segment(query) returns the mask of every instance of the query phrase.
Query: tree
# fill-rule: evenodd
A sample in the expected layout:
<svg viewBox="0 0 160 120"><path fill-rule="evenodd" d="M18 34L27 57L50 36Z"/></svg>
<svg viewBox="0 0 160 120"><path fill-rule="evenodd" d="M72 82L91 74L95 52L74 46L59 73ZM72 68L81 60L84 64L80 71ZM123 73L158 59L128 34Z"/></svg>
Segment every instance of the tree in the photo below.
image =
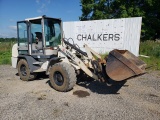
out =
<svg viewBox="0 0 160 120"><path fill-rule="evenodd" d="M142 39L155 39L160 38L160 4L159 0L81 0L82 11L82 15L80 18L80 20L89 20L102 19L117 18L136 17L142 17L143 19L142 27L142 31L141 35Z"/></svg>
<svg viewBox="0 0 160 120"><path fill-rule="evenodd" d="M100 19L104 19L109 18L110 14L108 13L110 13L110 9L109 5L111 0L81 0L82 12L82 16L80 18L81 21L86 20L91 20ZM106 12L107 11L109 12Z"/></svg>
<svg viewBox="0 0 160 120"><path fill-rule="evenodd" d="M146 0L143 7L144 7L145 14L144 23L143 21L144 25L144 30L146 30L145 33L146 31L146 36L151 38L154 39L160 38L160 4L159 0Z"/></svg>

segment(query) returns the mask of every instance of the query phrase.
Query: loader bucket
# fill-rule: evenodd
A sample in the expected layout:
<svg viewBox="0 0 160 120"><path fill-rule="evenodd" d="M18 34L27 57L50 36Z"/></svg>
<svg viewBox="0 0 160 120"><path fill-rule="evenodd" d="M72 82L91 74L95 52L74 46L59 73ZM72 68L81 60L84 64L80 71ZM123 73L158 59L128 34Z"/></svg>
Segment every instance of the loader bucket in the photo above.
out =
<svg viewBox="0 0 160 120"><path fill-rule="evenodd" d="M117 81L121 81L131 77L134 76L139 75L145 73L145 70L146 64L137 57L130 52L126 50L112 50L109 54L107 59L106 62L106 72L109 77L113 80Z"/></svg>

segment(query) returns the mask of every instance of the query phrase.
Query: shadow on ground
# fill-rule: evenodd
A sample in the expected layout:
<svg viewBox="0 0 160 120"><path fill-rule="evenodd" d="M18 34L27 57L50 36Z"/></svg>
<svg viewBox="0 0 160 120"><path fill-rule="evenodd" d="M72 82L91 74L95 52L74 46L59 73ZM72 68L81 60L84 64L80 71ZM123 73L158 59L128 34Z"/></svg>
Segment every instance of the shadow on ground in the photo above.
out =
<svg viewBox="0 0 160 120"><path fill-rule="evenodd" d="M93 92L100 94L119 94L118 92L121 88L122 87L129 87L123 84L127 83L126 82L125 80L123 81L117 82L109 79L109 80L111 83L111 85L107 85L106 83L100 82L91 78L86 76L87 75L81 75L81 76L77 78L77 82L76 84L87 89L89 89ZM49 79L49 76L44 73L46 72L39 74L38 74L35 80L32 81L34 81L38 80ZM45 83L47 84L52 88L53 88L50 82L50 80L49 80ZM16 75L18 76L18 72Z"/></svg>
<svg viewBox="0 0 160 120"><path fill-rule="evenodd" d="M39 72L34 80L29 80L32 81L40 80L47 79L48 78L49 80L49 76L44 73L46 72L40 72L40 74ZM17 73L14 75L19 76L19 74Z"/></svg>
<svg viewBox="0 0 160 120"><path fill-rule="evenodd" d="M119 94L118 92L121 88L122 87L128 87L127 85L123 85L127 82L125 80L123 81L117 82L110 79L107 80L109 80L111 84L109 85L106 83L100 82L84 75L80 77L79 77L77 81L77 85L84 87L87 89L89 89L93 92L100 94Z"/></svg>
<svg viewBox="0 0 160 120"><path fill-rule="evenodd" d="M38 80L49 79L49 78L48 74L47 76L45 72L42 72L38 74L35 80Z"/></svg>

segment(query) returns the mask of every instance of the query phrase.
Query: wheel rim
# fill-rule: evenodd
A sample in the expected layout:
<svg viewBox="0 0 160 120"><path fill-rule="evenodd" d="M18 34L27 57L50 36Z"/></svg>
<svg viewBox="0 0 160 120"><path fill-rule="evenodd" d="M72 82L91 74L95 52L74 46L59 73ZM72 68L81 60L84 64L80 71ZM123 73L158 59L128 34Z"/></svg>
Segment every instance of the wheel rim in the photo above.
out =
<svg viewBox="0 0 160 120"><path fill-rule="evenodd" d="M64 82L64 79L61 73L57 71L56 71L53 76L54 80L54 81L58 86L62 86Z"/></svg>
<svg viewBox="0 0 160 120"><path fill-rule="evenodd" d="M21 65L20 70L21 74L24 76L28 75L27 74L26 67L25 65Z"/></svg>

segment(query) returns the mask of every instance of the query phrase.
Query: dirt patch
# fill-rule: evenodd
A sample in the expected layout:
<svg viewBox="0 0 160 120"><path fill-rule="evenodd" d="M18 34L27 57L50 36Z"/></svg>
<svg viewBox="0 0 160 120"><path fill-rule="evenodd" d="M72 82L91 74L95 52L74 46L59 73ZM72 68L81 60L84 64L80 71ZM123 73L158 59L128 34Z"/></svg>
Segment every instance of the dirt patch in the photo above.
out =
<svg viewBox="0 0 160 120"><path fill-rule="evenodd" d="M160 97L154 94L148 94L149 96L154 97Z"/></svg>
<svg viewBox="0 0 160 120"><path fill-rule="evenodd" d="M46 95L41 95L36 99L39 100L45 100L46 99Z"/></svg>
<svg viewBox="0 0 160 120"><path fill-rule="evenodd" d="M78 97L83 98L91 95L90 94L90 93L86 91L80 90L76 90L78 91L74 91L73 94L73 95L77 95Z"/></svg>

